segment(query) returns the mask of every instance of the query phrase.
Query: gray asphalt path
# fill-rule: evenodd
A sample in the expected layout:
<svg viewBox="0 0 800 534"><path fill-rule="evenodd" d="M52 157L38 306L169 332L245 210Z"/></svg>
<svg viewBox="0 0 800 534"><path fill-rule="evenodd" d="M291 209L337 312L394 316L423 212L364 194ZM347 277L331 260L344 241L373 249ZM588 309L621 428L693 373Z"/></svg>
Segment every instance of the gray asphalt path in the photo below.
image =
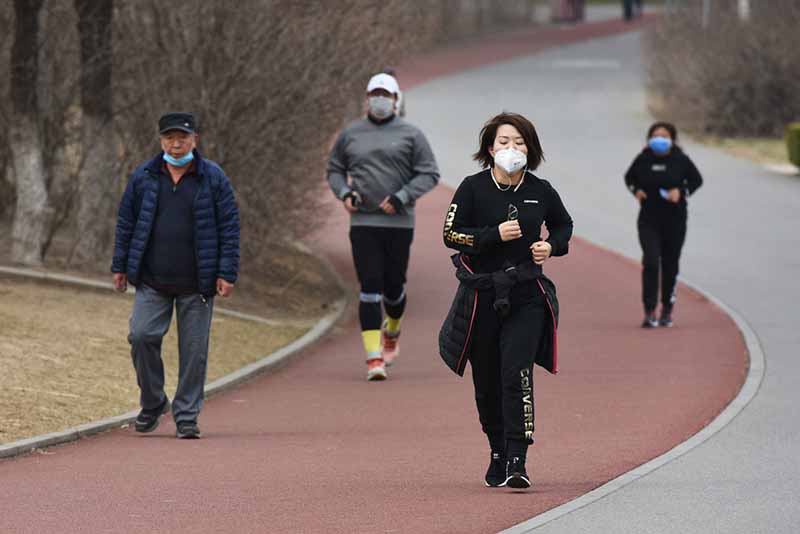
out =
<svg viewBox="0 0 800 534"><path fill-rule="evenodd" d="M766 374L756 399L728 426L698 448L611 495L535 530L542 533L800 533L800 422L797 415L800 398L800 320L800 280L800 179L768 173L762 167L682 139L682 144L702 172L707 183L690 201L689 232L683 255L681 275L738 311L757 333L766 355ZM521 112L536 122L547 160L538 173L556 186L575 220L577 234L638 261L640 254L635 227L637 205L623 186L622 174L643 145L646 129L652 120L646 110L639 34L628 34L581 44L473 70L426 83L408 92L409 119L423 128L434 147L445 181L454 186L465 176L478 170L469 157L477 147L477 134L483 122L502 109ZM676 324L680 325L680 302L676 308Z"/></svg>

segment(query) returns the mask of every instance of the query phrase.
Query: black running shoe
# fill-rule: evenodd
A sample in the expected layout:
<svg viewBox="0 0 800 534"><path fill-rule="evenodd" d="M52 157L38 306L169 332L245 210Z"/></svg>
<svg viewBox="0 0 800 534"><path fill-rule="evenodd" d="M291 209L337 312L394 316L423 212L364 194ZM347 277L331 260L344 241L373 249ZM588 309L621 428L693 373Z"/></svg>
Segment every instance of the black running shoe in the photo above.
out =
<svg viewBox="0 0 800 534"><path fill-rule="evenodd" d="M506 479L504 485L516 489L523 489L531 487L531 483L525 468L525 458L517 457L508 458L506 470Z"/></svg>
<svg viewBox="0 0 800 534"><path fill-rule="evenodd" d="M659 326L664 327L672 327L673 325L672 316L671 318L672 312L671 308L664 308L662 310L660 318L658 322Z"/></svg>
<svg viewBox="0 0 800 534"><path fill-rule="evenodd" d="M642 328L654 328L659 326L659 323L654 312L649 312L651 313L646 313L645 317L641 325Z"/></svg>
<svg viewBox="0 0 800 534"><path fill-rule="evenodd" d="M177 423L176 437L180 439L199 439L201 435L199 428L196 421L181 421Z"/></svg>
<svg viewBox="0 0 800 534"><path fill-rule="evenodd" d="M485 483L487 487L501 487L505 485L506 479L506 458L499 453L494 452L491 454L490 463L485 478Z"/></svg>
<svg viewBox="0 0 800 534"><path fill-rule="evenodd" d="M160 417L170 410L170 403L168 398L165 399L160 407L153 409L142 409L138 415L135 422L135 428L136 432L147 433L154 431L158 427Z"/></svg>

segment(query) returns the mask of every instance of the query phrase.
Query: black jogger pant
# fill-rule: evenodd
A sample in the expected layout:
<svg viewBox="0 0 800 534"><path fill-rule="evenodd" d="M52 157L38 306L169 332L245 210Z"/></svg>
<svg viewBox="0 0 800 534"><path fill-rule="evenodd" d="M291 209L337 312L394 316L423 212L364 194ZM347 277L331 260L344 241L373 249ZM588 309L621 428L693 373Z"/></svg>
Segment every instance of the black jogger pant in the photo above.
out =
<svg viewBox="0 0 800 534"><path fill-rule="evenodd" d="M494 451L498 450L503 442L513 440L533 443L534 424L533 365L544 327L546 302L537 283L533 280L519 284L512 288L510 296L511 310L507 317L502 318L493 310L494 290L479 291L478 306L471 336L470 361L480 423Z"/></svg>
<svg viewBox="0 0 800 534"><path fill-rule="evenodd" d="M381 305L382 300L389 315L397 319L402 315L406 300L404 288L410 253L410 248L413 238L413 228L372 227L368 226L352 226L350 230L351 247L354 263L361 289L359 315L362 330L380 329L382 320Z"/></svg>
<svg viewBox="0 0 800 534"><path fill-rule="evenodd" d="M649 312L655 310L658 300L659 278L659 270L661 274L661 300L663 307L671 308L675 301L675 289L679 268L679 261L686 234L686 215L657 218L640 216L637 223L640 244L643 252L642 267L642 298L645 310Z"/></svg>

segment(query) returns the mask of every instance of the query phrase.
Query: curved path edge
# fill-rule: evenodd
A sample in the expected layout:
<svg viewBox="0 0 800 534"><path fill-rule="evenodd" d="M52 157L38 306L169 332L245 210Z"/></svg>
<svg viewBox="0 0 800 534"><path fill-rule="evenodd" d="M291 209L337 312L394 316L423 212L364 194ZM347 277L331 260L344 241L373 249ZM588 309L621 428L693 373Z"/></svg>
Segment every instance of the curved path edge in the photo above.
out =
<svg viewBox="0 0 800 534"><path fill-rule="evenodd" d="M500 532L499 534L523 534L532 532L538 528L600 500L668 464L699 446L719 432L735 419L757 394L764 376L766 363L765 354L756 333L740 313L709 292L681 277L680 281L690 289L706 298L732 319L742 335L749 357L748 371L744 382L738 393L724 409L706 426L686 440L680 443L665 453L613 479L583 495ZM582 238L596 246L626 259L627 257L611 249L597 245L589 240Z"/></svg>
<svg viewBox="0 0 800 534"><path fill-rule="evenodd" d="M346 300L343 295L333 304L333 310L318 321L304 334L284 347L206 385L204 397L208 398L232 388L261 374L275 369L287 363L290 358L314 343L329 331L342 317L346 309ZM20 455L39 449L75 441L85 437L128 425L138 416L138 409L122 414L83 424L60 431L32 437L0 445L0 458L6 458ZM0 274L57 282L82 287L89 287L99 289L113 289L111 284L69 275L5 266L0 266ZM280 322L223 308L216 308L214 312L264 324L278 325ZM338 272L323 255L315 255L340 289L345 293L346 285Z"/></svg>

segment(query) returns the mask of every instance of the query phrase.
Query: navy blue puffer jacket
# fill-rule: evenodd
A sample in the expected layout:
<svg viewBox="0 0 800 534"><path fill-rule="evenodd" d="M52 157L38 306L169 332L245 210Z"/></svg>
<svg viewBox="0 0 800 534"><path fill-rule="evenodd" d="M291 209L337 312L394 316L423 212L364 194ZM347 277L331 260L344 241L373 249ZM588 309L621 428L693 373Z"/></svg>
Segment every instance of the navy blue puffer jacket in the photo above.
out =
<svg viewBox="0 0 800 534"><path fill-rule="evenodd" d="M231 283L236 281L239 269L239 245L240 225L238 209L230 182L219 165L210 160L203 159L195 149L195 162L200 185L194 201L195 245L199 291L209 297L216 293L216 278L222 278ZM117 273L126 273L131 284L137 286L140 279L142 262L151 233L158 203L158 176L163 160L160 152L156 157L137 168L132 174L125 191L118 212L114 252L111 271Z"/></svg>

